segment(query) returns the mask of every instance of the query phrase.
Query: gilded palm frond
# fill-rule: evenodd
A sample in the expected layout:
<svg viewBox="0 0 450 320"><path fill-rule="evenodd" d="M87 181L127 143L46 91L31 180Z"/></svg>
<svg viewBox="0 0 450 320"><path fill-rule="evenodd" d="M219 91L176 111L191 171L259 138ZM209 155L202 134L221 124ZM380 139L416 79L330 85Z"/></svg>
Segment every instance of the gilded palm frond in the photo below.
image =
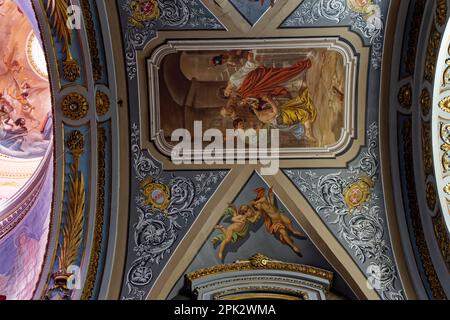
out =
<svg viewBox="0 0 450 320"><path fill-rule="evenodd" d="M60 270L67 270L67 268L75 263L82 241L85 205L85 184L83 175L78 172L76 164L72 164L72 174L69 179L69 196L67 208L66 222L63 229L63 239L62 246L60 243L60 253L59 262Z"/></svg>
<svg viewBox="0 0 450 320"><path fill-rule="evenodd" d="M47 0L47 4L46 9L49 15L52 20L52 27L55 31L60 41L64 41L64 52L70 55L70 52L68 47L72 42L72 30L68 28L67 23L69 19L69 15L68 10L69 4L68 0Z"/></svg>

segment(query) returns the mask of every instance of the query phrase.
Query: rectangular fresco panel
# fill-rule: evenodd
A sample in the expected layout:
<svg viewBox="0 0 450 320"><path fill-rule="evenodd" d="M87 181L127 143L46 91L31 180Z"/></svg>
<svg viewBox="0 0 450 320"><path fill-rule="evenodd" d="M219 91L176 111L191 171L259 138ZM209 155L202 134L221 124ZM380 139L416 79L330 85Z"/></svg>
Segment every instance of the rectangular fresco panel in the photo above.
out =
<svg viewBox="0 0 450 320"><path fill-rule="evenodd" d="M330 150L330 146L342 146L346 131L351 132L351 110L354 97L354 64L350 61L348 52L333 43L316 41L309 44L305 41L288 43L270 43L254 41L252 46L238 45L231 45L218 49L212 44L203 48L201 44L183 45L168 53L165 46L156 50L152 60L159 63L150 62L150 66L156 67L151 72L151 78L158 77L153 89L157 100L152 101L153 116L161 138L170 145L172 131L184 127L194 134L194 121L201 121L204 131L208 129L219 129L225 137L226 129L240 129L255 132L263 128L280 130L280 146L282 150L311 151Z"/></svg>

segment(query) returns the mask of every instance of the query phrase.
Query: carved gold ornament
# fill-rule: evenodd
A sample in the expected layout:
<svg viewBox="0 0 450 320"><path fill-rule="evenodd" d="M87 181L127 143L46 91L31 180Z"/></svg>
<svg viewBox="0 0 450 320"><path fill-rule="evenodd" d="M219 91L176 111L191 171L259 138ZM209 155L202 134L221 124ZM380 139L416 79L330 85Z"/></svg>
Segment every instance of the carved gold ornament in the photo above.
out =
<svg viewBox="0 0 450 320"><path fill-rule="evenodd" d="M433 159L432 144L431 127L430 123L427 122L422 124L422 133L421 137L422 147L422 154L425 174L426 176L434 174L433 173Z"/></svg>
<svg viewBox="0 0 450 320"><path fill-rule="evenodd" d="M249 258L249 260L250 264L256 267L265 267L269 261L274 261L269 258L263 255L258 253Z"/></svg>
<svg viewBox="0 0 450 320"><path fill-rule="evenodd" d="M129 7L132 14L129 18L129 22L134 26L140 28L144 27L143 23L149 21L157 20L160 16L160 11L158 3L156 0L135 0L130 3Z"/></svg>
<svg viewBox="0 0 450 320"><path fill-rule="evenodd" d="M220 265L213 267L197 270L186 275L186 278L189 285L194 281L201 278L223 273L256 270L279 270L302 273L325 279L331 282L334 277L333 273L329 271L310 266L283 262L270 259L260 254L256 254L247 261L238 261L232 264Z"/></svg>
<svg viewBox="0 0 450 320"><path fill-rule="evenodd" d="M440 125L440 135L443 142L441 146L441 150L444 151L442 157L442 165L444 173L447 173L450 169L450 124L446 124L441 122Z"/></svg>
<svg viewBox="0 0 450 320"><path fill-rule="evenodd" d="M449 83L450 85L450 59L447 59L445 62L447 66L443 73L443 80L442 87L446 87ZM450 46L448 49L450 55Z"/></svg>
<svg viewBox="0 0 450 320"><path fill-rule="evenodd" d="M450 238L446 227L446 223L443 216L442 217L442 212L439 212L433 219L434 233L442 256L446 266L450 273Z"/></svg>
<svg viewBox="0 0 450 320"><path fill-rule="evenodd" d="M347 0L347 4L350 10L351 10L355 12L362 13L366 14L369 13L370 8L373 4L373 1L371 0Z"/></svg>
<svg viewBox="0 0 450 320"><path fill-rule="evenodd" d="M98 115L101 116L105 115L109 110L110 108L110 101L108 95L103 92L99 91L97 91L96 96L96 110Z"/></svg>
<svg viewBox="0 0 450 320"><path fill-rule="evenodd" d="M67 146L73 157L73 161L70 168L67 198L68 197L63 214L64 221L62 232L62 239L59 245L58 270L53 274L54 286L48 290L45 296L47 300L52 296L55 291L61 288L63 291L66 299L70 299L70 291L68 290L67 283L72 274L68 272L69 267L75 265L82 244L83 234L83 229L85 217L85 203L86 195L84 178L83 174L79 171L79 159L84 150L84 138L81 132L75 131L68 136L66 142Z"/></svg>
<svg viewBox="0 0 450 320"><path fill-rule="evenodd" d="M411 107L412 103L412 91L411 86L410 84L406 84L400 88L398 95L398 101L401 107L408 109Z"/></svg>
<svg viewBox="0 0 450 320"><path fill-rule="evenodd" d="M439 0L437 1L436 12L436 21L438 25L442 26L445 24L447 17L447 0Z"/></svg>
<svg viewBox="0 0 450 320"><path fill-rule="evenodd" d="M81 245L84 221L85 201L85 189L84 176L78 170L80 156L83 149L76 148L71 151L74 159L71 168L71 172L69 178L69 185L68 200L66 208L66 222L63 228L63 237L62 244L60 244L60 249L59 264L60 270L67 270L68 267L76 262L78 251ZM82 135L77 130L68 138L78 140L82 144L84 144ZM72 143L72 145L76 145L77 143Z"/></svg>
<svg viewBox="0 0 450 320"><path fill-rule="evenodd" d="M430 33L428 41L427 52L425 64L424 79L431 83L432 83L435 73L436 66L438 57L439 46L440 46L441 35L436 29L435 25L433 23L433 28Z"/></svg>
<svg viewBox="0 0 450 320"><path fill-rule="evenodd" d="M99 81L102 77L102 66L100 62L99 53L97 46L97 41L95 28L90 6L89 1L87 0L81 0L80 2L83 12L84 19L86 32L88 39L89 48L90 52L92 68L93 76L94 81Z"/></svg>
<svg viewBox="0 0 450 320"><path fill-rule="evenodd" d="M439 102L439 108L444 111L450 113L450 96L448 97L447 97L443 99Z"/></svg>
<svg viewBox="0 0 450 320"><path fill-rule="evenodd" d="M69 13L69 4L67 0L47 0L47 4L46 9L52 21L52 28L58 38L63 44L63 51L66 55L66 58L63 62L63 76L67 81L74 82L80 75L80 68L76 60L73 59L70 47L72 45L73 31L68 25L70 20Z"/></svg>
<svg viewBox="0 0 450 320"><path fill-rule="evenodd" d="M97 275L100 259L103 237L105 206L105 195L106 173L106 145L107 139L106 134L106 130L99 126L97 130L98 142L97 152L98 158L97 192L97 204L95 220L95 229L92 249L88 272L86 279L85 284L81 298L81 300L88 300L92 298Z"/></svg>
<svg viewBox="0 0 450 320"><path fill-rule="evenodd" d="M144 180L141 184L141 187L145 198L144 203L145 203L157 209L163 210L167 209L170 204L170 191L169 187L163 184L158 183L154 183L152 179L149 178Z"/></svg>
<svg viewBox="0 0 450 320"><path fill-rule="evenodd" d="M85 117L87 115L89 108L88 102L87 102L86 98L79 94L74 93L66 96L64 98L61 105L64 116L73 120L78 120Z"/></svg>
<svg viewBox="0 0 450 320"><path fill-rule="evenodd" d="M422 112L423 115L426 116L428 115L431 109L431 107L432 103L430 94L427 88L424 88L422 91L420 98L420 105Z"/></svg>
<svg viewBox="0 0 450 320"><path fill-rule="evenodd" d="M78 64L76 60L74 60L70 55L70 58L67 58L63 63L63 75L65 79L73 83L76 79L80 77L81 71L80 67Z"/></svg>
<svg viewBox="0 0 450 320"><path fill-rule="evenodd" d="M444 188L444 192L449 195L450 195L450 184L447 184Z"/></svg>
<svg viewBox="0 0 450 320"><path fill-rule="evenodd" d="M437 202L437 197L436 190L433 183L431 182L427 182L426 187L426 198L428 207L430 210L434 210L435 207Z"/></svg>
<svg viewBox="0 0 450 320"><path fill-rule="evenodd" d="M343 194L344 200L348 208L351 210L360 206L368 201L371 193L372 188L374 187L374 183L372 179L368 176L364 176L355 182L351 184L344 189Z"/></svg>

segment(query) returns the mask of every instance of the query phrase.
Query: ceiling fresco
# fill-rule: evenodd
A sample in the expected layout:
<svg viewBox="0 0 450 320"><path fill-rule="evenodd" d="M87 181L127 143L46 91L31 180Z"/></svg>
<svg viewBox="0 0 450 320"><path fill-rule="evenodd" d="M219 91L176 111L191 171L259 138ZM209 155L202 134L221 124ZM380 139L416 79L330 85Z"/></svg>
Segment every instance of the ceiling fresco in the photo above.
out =
<svg viewBox="0 0 450 320"><path fill-rule="evenodd" d="M0 7L0 169L0 291L10 299L19 300L31 299L35 288L40 278L40 274L46 251L49 230L53 180L52 155L53 125L52 106L46 59L35 17L29 1L1 1Z"/></svg>
<svg viewBox="0 0 450 320"><path fill-rule="evenodd" d="M335 274L331 291L343 299L355 299L354 294L342 278L330 265L307 236L304 231L297 223L295 217L276 196L276 190L270 191L270 186L255 172L246 183L235 200L230 201L231 205L224 210L222 218L218 221L214 231L209 235L207 240L199 250L184 274L198 270L207 266L213 266L232 263L236 261L244 261L256 252L275 260L312 266L331 271ZM170 299L179 299L186 294L185 278L183 275L178 281L168 297ZM259 196L261 204L270 198L273 191L274 207L268 207L270 215L264 210L253 212L253 203ZM220 256L220 245L226 240L222 258ZM280 232L286 235L284 242L278 238ZM246 222L241 225L241 216L245 216ZM226 237L231 233L231 238Z"/></svg>
<svg viewBox="0 0 450 320"><path fill-rule="evenodd" d="M0 20L0 26L1 31L0 38L2 45L0 54L3 58L0 62L0 111L1 115L0 130L0 165L2 169L0 173L0 203L4 203L14 195L31 177L38 167L47 150L51 144L52 130L51 101L45 56L39 38L35 35L32 24L14 1L4 1L0 7L0 14L9 18Z"/></svg>
<svg viewBox="0 0 450 320"><path fill-rule="evenodd" d="M290 169L284 172L311 203L312 207L321 217L323 222L334 232L336 237L351 255L363 274L368 278L376 274L380 277L381 284L377 290L383 299L404 299L404 294L389 243L382 193L382 184L379 178L379 162L377 140L378 100L375 96L371 97L367 96L364 102L368 106L359 122L359 129L341 130L357 134L360 142L363 138L369 147L360 151L357 159L346 174L340 169L331 171L320 168L309 169L305 171L307 179L299 180L303 173L293 164L289 164ZM194 51L195 41L190 49L187 43L180 43L180 47L189 48L189 51L180 51L177 56L165 56L167 66L171 71L159 80L160 85L169 86L171 82L186 82L187 88L194 86L188 83L194 78L200 91L203 85L212 88L206 81L218 81L216 90L220 90L220 85L231 88L232 81L239 73L242 65L256 63L273 68L278 54L283 57L292 55L293 63L284 58L280 60L280 78L284 68L295 65L295 61L309 62L306 68L299 69L293 77L299 77L305 89L300 91L312 94L310 101L316 101L315 106L299 105L305 116L300 122L303 132L303 143L295 139L289 139L289 135L296 137L295 128L282 139L285 144L289 142L307 149L324 143L326 126L332 126L333 121L328 115L327 120L319 120L323 111L313 109L321 108L325 105L329 108L342 108L342 98L355 109L355 102L346 98L344 92L353 92L342 88L352 75L347 69L345 76L342 72L342 57L326 58L333 51L327 50L322 52L314 51L314 42L310 41L310 49L277 51L270 47L270 40L265 40L268 52L256 49L243 41L243 45L231 51L214 51L208 52ZM331 35L336 26L346 26L362 40L361 46L368 49L365 62L356 62L360 71L364 67L369 94L377 92L380 82L381 57L384 29L384 22L387 16L388 2L331 1L336 4L332 6L326 1L311 2L305 1L292 9L291 13L283 17L278 17L280 24L276 29L281 30L285 29L288 34L297 28L308 26L313 30L321 32L329 28ZM143 28L130 23L136 15L129 8L122 6L122 21L127 22L124 26L124 39L126 51L132 48L149 48L148 42L157 34L160 39L164 29L164 5L156 0L154 10L158 7L161 19L148 15L148 27ZM228 118L232 119L242 118L244 129L252 125L264 124L264 115L258 116L258 105L254 111L255 119L251 120L241 114L247 107L232 107L231 99L225 87L223 102L217 101L218 110L214 116L202 111L202 117L194 112L190 119L206 119L212 128ZM177 124L172 116L180 106L176 104L177 94L183 100L183 94L175 89L159 87L151 91L165 103L158 102L161 109L176 108L162 111L156 116L151 116L153 125L156 119L160 119L168 129L189 123L186 118ZM134 282L135 286L129 286L127 291L122 291L123 297L145 298L145 289L155 276L154 272L150 275L150 269L142 268L140 274L144 277L141 284ZM127 68L131 104L138 99L136 78L134 68ZM217 37L225 39L233 34L226 22L218 23L208 29L214 30L216 26L226 26L228 36L225 31L214 32L208 35L206 29L201 36L211 38ZM136 46L129 36L132 31L141 33L146 32L145 41ZM130 120L135 131L139 129L139 115L136 110L130 113ZM185 10L184 1L171 2L174 12L180 13ZM319 97L313 92L323 92L322 86L329 86L328 92L335 93L335 97L329 96ZM199 24L193 23L185 25L180 23L177 34L183 35L182 29L190 30ZM132 186L133 193L137 194L143 190L135 187L143 177L136 176L137 180ZM201 95L193 93L193 110L196 102L201 103ZM127 269L126 281L131 282L133 269ZM245 7L255 5L255 3L243 3L238 14L242 14ZM167 77L174 77L177 72L186 80L172 80ZM131 204L131 211L140 210L137 201ZM165 61L155 53L151 61ZM288 87L287 77L279 82ZM260 20L254 24L255 29L264 22ZM169 44L170 50L177 47L177 43ZM255 91L255 84L248 83L249 88ZM336 83L321 81L321 76ZM227 4L223 4L228 15L232 15L228 9ZM209 106L215 103L205 99L205 104ZM205 10L205 20L212 14ZM266 15L277 8L275 3ZM324 64L324 60L332 59L333 63ZM235 86L229 91L245 89ZM150 71L149 79L153 79L155 73ZM164 46L157 49L158 54L163 51ZM133 140L132 145L139 145L139 141ZM263 100L264 93L260 94L259 101ZM194 33L190 31L189 38L193 38ZM225 74L220 68L223 64L225 68ZM169 107L169 100L173 101L174 105ZM328 144L332 143L333 138L328 138ZM354 110L349 116L356 117ZM297 93L293 97L298 93L294 83L293 89ZM361 98L360 91L355 94ZM135 226L131 232L138 231ZM329 206L328 214L326 210L325 206ZM317 199L318 193L323 198ZM227 127L232 126L228 120ZM135 146L134 152L140 150ZM356 45L348 40L351 46ZM135 259L128 257L130 262ZM161 95L168 94L169 98ZM164 260L157 260L158 264ZM195 21L204 21L203 18ZM329 166L334 166L330 161ZM211 230L215 227L210 225Z"/></svg>

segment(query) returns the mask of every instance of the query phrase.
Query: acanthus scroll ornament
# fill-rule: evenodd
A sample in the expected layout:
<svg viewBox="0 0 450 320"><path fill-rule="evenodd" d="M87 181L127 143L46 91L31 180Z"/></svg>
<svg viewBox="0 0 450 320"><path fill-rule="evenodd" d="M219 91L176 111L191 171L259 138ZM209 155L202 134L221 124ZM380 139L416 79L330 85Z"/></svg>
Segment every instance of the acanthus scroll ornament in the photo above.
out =
<svg viewBox="0 0 450 320"><path fill-rule="evenodd" d="M384 24L380 6L381 1L377 0L369 0L365 1L353 0L305 0L300 5L283 23L281 27L287 28L311 25L317 25L322 20L327 20L339 24L343 23L350 25L351 29L359 33L372 47L371 61L373 69L379 69L381 66L382 56L383 40Z"/></svg>
<svg viewBox="0 0 450 320"><path fill-rule="evenodd" d="M126 275L126 286L127 290L121 299L143 299L146 293L145 288L155 279L155 270L173 251L182 231L188 228L197 210L203 206L212 194L217 186L227 175L228 171L214 171L207 173L196 174L191 178L164 172L161 164L148 155L140 146L139 129L137 125L132 124L131 144L134 174L139 186L139 194L133 199L136 206L137 222L133 225L134 243L132 261Z"/></svg>
<svg viewBox="0 0 450 320"><path fill-rule="evenodd" d="M374 190L379 188L378 176L379 164L377 153L378 126L372 123L367 132L369 139L367 149L362 152L356 165L344 171L320 175L311 171L295 170L289 169L284 172L306 197L316 211L348 249L359 261L361 267L368 271L378 270L379 272L367 274L368 277L375 277L380 285L377 289L385 300L404 300L404 295L398 280L397 268L391 256L388 242L385 223L383 217L383 202L375 191L370 194L368 192L360 194L358 198L366 201L358 201L358 206L349 206L345 191L361 183L365 184L363 190Z"/></svg>

